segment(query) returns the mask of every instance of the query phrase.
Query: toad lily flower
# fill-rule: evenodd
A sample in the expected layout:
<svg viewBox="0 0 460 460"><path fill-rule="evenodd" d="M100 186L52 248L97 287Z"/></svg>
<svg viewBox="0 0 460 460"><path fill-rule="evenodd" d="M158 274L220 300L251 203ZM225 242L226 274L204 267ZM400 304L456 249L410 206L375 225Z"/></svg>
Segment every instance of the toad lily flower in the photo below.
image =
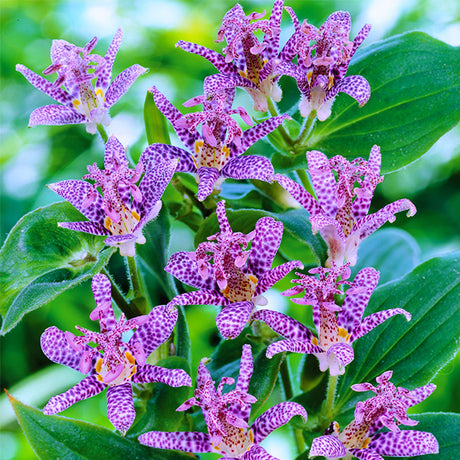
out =
<svg viewBox="0 0 460 460"><path fill-rule="evenodd" d="M93 277L92 288L97 306L90 315L91 320L99 320L100 326L99 333L76 327L84 336L76 336L69 332L64 332L55 327L49 327L41 336L41 346L44 354L52 361L72 368L88 375L79 383L64 393L51 398L43 410L45 414L51 415L61 412L78 401L94 396L107 388L107 402L108 418L115 428L124 434L131 426L135 417L132 395L132 383L162 382L174 387L191 386L191 378L182 369L168 369L146 363L146 358L160 345L167 340L174 328L177 318L177 312L167 312L163 306L155 307L149 314L126 320L123 314L116 322L111 302L111 290L109 278L100 274ZM122 341L122 333L136 329L129 342ZM89 342L97 346L90 347Z"/></svg>
<svg viewBox="0 0 460 460"><path fill-rule="evenodd" d="M201 202L212 193L213 189L219 178L248 179L257 179L265 181L272 181L274 170L268 158L254 155L241 156L251 145L278 127L289 115L283 115L270 118L243 132L229 115L235 111L228 112L228 98L226 93L222 93L208 103L202 97L194 98L191 103L202 102L205 110L200 114L193 114L189 116L183 116L165 97L157 88L153 87L149 91L153 92L155 103L158 108L172 124L177 134L188 150L184 150L174 146L162 144L153 144L147 147L145 154L141 159L145 164L147 170L168 159L179 159L176 172L185 172L196 173L199 179L198 198ZM251 122L245 110L241 108L236 110L246 122ZM202 122L202 135L195 127Z"/></svg>
<svg viewBox="0 0 460 460"><path fill-rule="evenodd" d="M243 87L254 101L254 109L263 112L268 111L267 98L271 97L275 101L281 101L281 90L275 81L280 77L272 72L277 61L279 45L280 28L283 4L283 0L275 0L273 9L269 20L260 20L265 14L252 13L246 16L241 6L237 4L225 14L222 25L218 32L216 42L220 42L226 39L228 45L223 49L224 56L212 50L196 44L183 41L179 41L176 46L188 52L201 55L217 68L216 69L221 73L207 78L221 80L223 75L227 81L226 84L234 87L239 86ZM263 41L259 42L254 33L257 29L264 33Z"/></svg>
<svg viewBox="0 0 460 460"><path fill-rule="evenodd" d="M313 440L309 456L324 456L330 460L342 457L349 459L355 457L361 460L383 460L382 456L399 457L414 456L439 453L439 447L436 439L431 433L411 430L400 431L399 424L415 426L418 422L409 418L406 414L408 408L426 399L437 388L432 383L411 391L400 387L395 387L389 380L392 376L392 371L387 371L375 379L379 385L375 387L369 383L355 384L351 388L356 391L372 391L377 395L367 400L358 403L355 410L355 419L340 432L338 424L334 421L324 435ZM391 430L377 433L383 426Z"/></svg>
<svg viewBox="0 0 460 460"><path fill-rule="evenodd" d="M143 444L158 448L180 450L186 452L215 452L223 455L222 459L229 460L278 460L266 452L259 443L275 429L289 422L294 415L301 415L306 422L307 414L304 408L299 404L292 402L281 403L269 409L258 417L249 428L248 423L251 404L257 400L248 393L249 382L253 372L253 359L250 345L244 345L242 353L239 375L235 389L223 394L223 386L234 384L234 379L229 377L223 377L216 391L215 383L205 365L207 358L202 359L198 368L195 396L183 403L177 410L182 411L196 405L201 408L208 428L208 433L198 432L174 432L170 433L154 431L143 434L139 437L139 441Z"/></svg>
<svg viewBox="0 0 460 460"><path fill-rule="evenodd" d="M346 367L354 358L352 343L369 332L387 319L397 314L403 314L409 322L411 315L403 309L399 308L377 312L361 319L373 291L378 283L379 272L370 267L362 269L356 276L353 282L343 281L349 277L350 271L347 265L339 267L334 266L330 269L320 267L310 270L310 273L319 273L320 277L309 276L297 273L302 278L292 281L298 285L282 293L286 295L294 295L305 291L304 298L290 299L299 304L313 305L313 320L318 333L317 337L304 325L286 315L279 312L267 310L260 310L254 313L252 318L261 320L286 339L275 342L268 346L266 354L269 359L275 354L285 351L314 354L319 360L320 370L324 372L329 368L330 374L334 376L343 374ZM337 288L341 284L348 284L349 288L345 293L345 298L342 307L335 304L334 295L343 293Z"/></svg>
<svg viewBox="0 0 460 460"><path fill-rule="evenodd" d="M221 232L207 238L208 242L201 243L195 252L190 253L183 251L173 254L164 269L184 283L200 290L177 295L167 304L171 308L177 305L215 305L224 307L216 319L217 327L224 338L231 339L237 337L248 322L257 305L266 305L267 300L261 295L293 269L303 267L300 261L291 261L274 268L270 268L281 241L283 225L270 217L264 217L258 220L254 231L247 235L232 231L225 213L224 200L217 204L216 212ZM246 246L252 241L250 251Z"/></svg>
<svg viewBox="0 0 460 460"><path fill-rule="evenodd" d="M16 69L35 87L63 105L48 105L34 110L30 117L29 126L44 125L60 125L86 123L86 128L89 133L94 134L100 124L107 126L110 122L108 111L127 91L137 78L148 70L140 65L136 64L126 69L116 77L110 85L113 64L122 40L122 30L118 29L104 57L94 54L90 54L97 42L96 36L82 48L63 40L54 40L51 49L51 65L42 72L46 75L57 73L57 78L54 82L50 82L21 64L16 65ZM95 87L90 81L96 78Z"/></svg>
<svg viewBox="0 0 460 460"><path fill-rule="evenodd" d="M370 97L370 85L363 76L345 76L351 59L359 46L367 36L371 26L368 24L363 27L353 41L348 40L351 27L351 20L348 12L340 11L331 14L324 24L318 29L305 20L301 26L292 8L285 7L294 22L295 32L288 41L280 54L281 61L285 63L291 61L297 54L297 65L291 63L283 65L283 73L295 78L302 97L299 107L301 115L306 118L312 111L316 111L319 120L323 121L330 116L332 105L338 92L344 92L357 100L360 106L364 105Z"/></svg>
<svg viewBox="0 0 460 460"><path fill-rule="evenodd" d="M98 235L111 235L104 242L109 245L119 247L121 256L135 256L135 243L144 244L146 240L142 233L143 227L158 215L162 204L160 199L174 172L177 165L177 160L158 163L157 167L146 172L138 187L135 184L139 179L143 171L143 164L141 160L134 170L129 168L125 155L125 149L115 137L111 136L106 144L104 161L105 169L100 171L96 164L87 167L89 172L83 179L92 179L95 183L91 184L83 180L68 180L48 185L49 188L68 201L86 217L90 220L83 222L62 222L57 225L61 227ZM102 195L98 193L97 187L101 187Z"/></svg>
<svg viewBox="0 0 460 460"><path fill-rule="evenodd" d="M346 259L352 266L356 264L358 247L361 241L379 228L388 221L394 222L396 213L407 210L407 217L413 216L416 212L415 206L408 199L402 199L387 205L375 213L367 216L375 188L383 179L380 175L381 157L380 148L374 144L371 150L368 162L359 157L349 162L343 157L339 155L329 159L321 151L307 151L307 159L311 178L318 200L308 193L303 187L287 177L277 174L273 178L295 198L309 213L313 231L319 232L327 244L329 257L327 261L329 267L333 261L337 265L342 265Z"/></svg>

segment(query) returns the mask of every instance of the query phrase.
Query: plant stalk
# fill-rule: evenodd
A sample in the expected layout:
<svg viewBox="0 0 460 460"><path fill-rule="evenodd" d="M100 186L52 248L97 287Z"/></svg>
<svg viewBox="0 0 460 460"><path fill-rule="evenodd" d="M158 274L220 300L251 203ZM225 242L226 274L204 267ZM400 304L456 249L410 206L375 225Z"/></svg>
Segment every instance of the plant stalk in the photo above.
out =
<svg viewBox="0 0 460 460"><path fill-rule="evenodd" d="M316 119L316 111L312 111L308 117L305 120L304 124L300 133L298 137L295 141L295 145L298 146L305 146L306 142L309 138L311 135Z"/></svg>
<svg viewBox="0 0 460 460"><path fill-rule="evenodd" d="M105 145L106 142L107 144L108 139L108 135L103 125L101 124L97 124L97 129Z"/></svg>

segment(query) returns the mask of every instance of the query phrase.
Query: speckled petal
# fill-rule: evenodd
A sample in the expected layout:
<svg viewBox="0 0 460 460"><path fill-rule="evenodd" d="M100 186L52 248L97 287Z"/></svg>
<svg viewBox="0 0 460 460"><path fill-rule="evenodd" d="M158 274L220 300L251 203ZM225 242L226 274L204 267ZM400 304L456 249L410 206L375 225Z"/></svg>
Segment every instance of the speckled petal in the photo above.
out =
<svg viewBox="0 0 460 460"><path fill-rule="evenodd" d="M168 309L177 305L213 305L220 306L227 305L231 302L223 296L219 291L215 290L205 289L199 290L186 293L175 296L168 304Z"/></svg>
<svg viewBox="0 0 460 460"><path fill-rule="evenodd" d="M311 354L314 353L322 353L323 351L321 348L309 342L305 341L300 341L288 339L289 340L283 340L270 344L267 349L266 354L267 358L272 358L276 354L287 351L297 353Z"/></svg>
<svg viewBox="0 0 460 460"><path fill-rule="evenodd" d="M94 188L88 183L81 180L68 180L46 185L48 188L56 193L69 202L79 211L93 223L104 224L105 214L103 210L103 199L100 194L96 194L92 203L86 207L82 207L85 201Z"/></svg>
<svg viewBox="0 0 460 460"><path fill-rule="evenodd" d="M395 456L399 457L423 455L428 454L435 454L439 452L439 446L437 440L431 433L411 430L405 430L397 432L386 432L378 433L372 436L368 448L382 455L389 456Z"/></svg>
<svg viewBox="0 0 460 460"><path fill-rule="evenodd" d="M220 175L220 172L216 168L212 167L200 167L198 170L199 183L197 196L199 201L202 201L210 195L213 191L215 182L216 182Z"/></svg>
<svg viewBox="0 0 460 460"><path fill-rule="evenodd" d="M102 224L90 222L91 221L83 221L81 222L59 222L58 227L69 229L71 230L83 232L95 235L110 235L110 231L105 228Z"/></svg>
<svg viewBox="0 0 460 460"><path fill-rule="evenodd" d="M147 365L140 366L132 378L132 381L136 383L140 383L161 382L173 387L188 386L192 386L192 381L189 375L183 369L169 369L157 366L146 364Z"/></svg>
<svg viewBox="0 0 460 460"><path fill-rule="evenodd" d="M437 386L433 384L427 384L427 385L417 388L411 391L410 392L405 402L408 407L411 407L419 403L424 400L433 393Z"/></svg>
<svg viewBox="0 0 460 460"><path fill-rule="evenodd" d="M307 417L307 412L300 404L293 402L285 402L276 405L267 410L256 419L251 427L254 433L254 442L257 444L267 437L270 433L281 426L286 424L296 415L301 415L306 423Z"/></svg>
<svg viewBox="0 0 460 460"><path fill-rule="evenodd" d="M268 158L255 155L249 155L245 156L233 157L224 167L221 172L222 176L240 180L245 179L256 179L270 182L273 177L274 171L270 161Z"/></svg>
<svg viewBox="0 0 460 460"><path fill-rule="evenodd" d="M139 327L134 333L129 342L131 345L137 342L141 343L146 356L148 356L157 348L169 338L173 330L177 320L178 314L176 309L169 311L162 305L154 308L152 310L148 315L150 319Z"/></svg>
<svg viewBox="0 0 460 460"><path fill-rule="evenodd" d="M360 325L353 331L351 337L351 342L363 336L382 323L394 315L401 314L405 316L407 321L410 321L411 317L411 314L405 310L400 308L395 308L397 309L392 309L374 313L364 318Z"/></svg>
<svg viewBox="0 0 460 460"><path fill-rule="evenodd" d="M59 364L67 366L75 370L80 371L80 365L81 359L85 351L91 350L91 347L85 345L79 353L70 346L65 336L65 333L56 327L53 326L46 329L41 336L40 342L43 353L52 361Z"/></svg>
<svg viewBox="0 0 460 460"><path fill-rule="evenodd" d="M36 109L31 113L29 121L29 127L33 127L39 125L55 125L59 126L62 125L83 123L88 121L86 117L78 112L74 109L61 105L47 105Z"/></svg>
<svg viewBox="0 0 460 460"><path fill-rule="evenodd" d="M245 344L242 348L242 354L240 362L240 368L238 378L235 389L240 390L244 392L248 392L249 384L251 378L253 373L253 358L252 354L251 345Z"/></svg>
<svg viewBox="0 0 460 460"><path fill-rule="evenodd" d="M212 447L210 437L207 433L197 432L166 432L152 431L142 434L138 439L141 444L142 444L161 449L170 449L179 450L185 452L192 452L196 453L207 452L212 452Z"/></svg>
<svg viewBox="0 0 460 460"><path fill-rule="evenodd" d="M291 339L295 341L306 341L310 342L314 336L308 328L296 320L280 312L264 309L256 311L252 316L252 319L257 319L266 323L269 327L282 336L288 339Z"/></svg>
<svg viewBox="0 0 460 460"><path fill-rule="evenodd" d="M147 147L141 155L140 160L143 164L145 169L147 170L158 167L166 161L164 160L174 160L178 158L179 162L176 169L177 172L196 172L197 169L190 153L183 149L174 146L163 144L154 143Z"/></svg>
<svg viewBox="0 0 460 460"><path fill-rule="evenodd" d="M109 108L113 105L124 95L139 76L148 71L149 70L137 64L135 64L130 67L126 69L117 76L108 88L106 93L105 100L105 107Z"/></svg>
<svg viewBox="0 0 460 460"><path fill-rule="evenodd" d="M329 367L331 376L342 375L344 371L345 366L352 362L354 358L354 352L352 346L347 343L335 343L328 348L327 352L327 356L330 357L329 362ZM334 355L335 359L331 359L331 355Z"/></svg>
<svg viewBox="0 0 460 460"><path fill-rule="evenodd" d="M241 141L241 145L235 148L235 154L239 155L246 151L252 145L260 139L261 139L274 130L286 119L291 117L287 115L281 115L279 116L272 117L245 131L242 136Z"/></svg>
<svg viewBox="0 0 460 460"><path fill-rule="evenodd" d="M326 435L315 438L312 443L309 455L312 457L315 456L320 456L338 458L344 457L346 454L346 450L344 446L338 439L338 438L332 435Z"/></svg>
<svg viewBox="0 0 460 460"><path fill-rule="evenodd" d="M250 451L245 452L241 458L244 460L279 460L278 458L273 456L267 452L266 451L262 446L258 445L254 445L248 450ZM226 457L228 460L232 459L232 457ZM224 458L220 459L224 460Z"/></svg>
<svg viewBox="0 0 460 460"><path fill-rule="evenodd" d="M102 392L106 387L106 385L98 381L94 375L86 377L80 382L70 389L59 395L52 397L42 411L47 415L52 415L63 411L75 403L82 400L89 398Z"/></svg>
<svg viewBox="0 0 460 460"><path fill-rule="evenodd" d="M379 454L374 451L367 448L365 449L350 449L350 453L355 457L360 460L385 460Z"/></svg>
<svg viewBox="0 0 460 460"><path fill-rule="evenodd" d="M320 213L324 213L318 203L313 196L308 193L302 186L291 179L287 177L280 174L275 174L274 179L302 206L312 215Z"/></svg>
<svg viewBox="0 0 460 460"><path fill-rule="evenodd" d="M115 34L109 47L104 57L105 61L105 65L99 71L98 76L95 87L103 89L104 94L110 83L112 73L112 69L114 61L120 47L122 39L122 30L119 28Z"/></svg>
<svg viewBox="0 0 460 460"><path fill-rule="evenodd" d="M102 320L105 325L110 331L116 323L111 302L111 284L109 279L106 275L100 274L96 274L92 280L91 286L96 304L96 308L90 313L90 319L94 321L97 320Z"/></svg>
<svg viewBox="0 0 460 460"><path fill-rule="evenodd" d="M115 428L124 434L130 428L134 421L136 414L134 407L132 387L131 383L128 382L121 385L108 387L107 392L107 415L109 420Z"/></svg>
<svg viewBox="0 0 460 460"><path fill-rule="evenodd" d="M270 270L262 275L259 279L255 292L256 296L265 292L275 284L281 279L285 277L289 272L296 268L304 269L303 264L299 261L290 261L292 262L287 262Z"/></svg>
<svg viewBox="0 0 460 460"><path fill-rule="evenodd" d="M358 325L361 321L362 316L372 294L378 283L379 277L379 272L370 266L361 270L356 276L354 280L346 292L346 296L342 308L337 317L337 322L338 326L343 328L350 334Z"/></svg>
<svg viewBox="0 0 460 460"><path fill-rule="evenodd" d="M226 339L234 339L239 335L248 322L249 318L254 306L253 302L245 301L243 302L238 302L225 306L216 318L216 324L222 336Z"/></svg>

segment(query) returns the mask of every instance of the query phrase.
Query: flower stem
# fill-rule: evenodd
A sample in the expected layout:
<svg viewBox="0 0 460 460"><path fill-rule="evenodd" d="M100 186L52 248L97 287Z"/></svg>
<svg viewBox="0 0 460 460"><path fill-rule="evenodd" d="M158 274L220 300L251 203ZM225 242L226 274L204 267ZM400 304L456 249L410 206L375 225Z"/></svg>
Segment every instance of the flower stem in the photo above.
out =
<svg viewBox="0 0 460 460"><path fill-rule="evenodd" d="M325 412L324 416L328 421L332 420L334 415L333 413L334 403L337 386L338 380L338 376L331 376L330 374L328 384L326 397Z"/></svg>
<svg viewBox="0 0 460 460"><path fill-rule="evenodd" d="M104 143L107 143L108 139L108 135L103 125L101 124L97 124L97 129L102 138L102 139Z"/></svg>
<svg viewBox="0 0 460 460"><path fill-rule="evenodd" d="M314 125L316 120L316 111L312 111L309 116L305 119L303 126L300 133L298 137L295 141L295 145L305 145L306 142L310 136L313 130Z"/></svg>
<svg viewBox="0 0 460 460"><path fill-rule="evenodd" d="M131 286L129 295L130 299L130 305L134 306L140 314L146 314L151 310L151 306L147 295L143 279L138 267L137 261L135 257L126 256L127 263Z"/></svg>
<svg viewBox="0 0 460 460"><path fill-rule="evenodd" d="M288 146L293 146L294 142L290 135L282 125L279 125L277 129ZM275 104L272 100L271 98L267 98L267 103L269 111L269 113L273 116L279 116L279 112L278 109Z"/></svg>

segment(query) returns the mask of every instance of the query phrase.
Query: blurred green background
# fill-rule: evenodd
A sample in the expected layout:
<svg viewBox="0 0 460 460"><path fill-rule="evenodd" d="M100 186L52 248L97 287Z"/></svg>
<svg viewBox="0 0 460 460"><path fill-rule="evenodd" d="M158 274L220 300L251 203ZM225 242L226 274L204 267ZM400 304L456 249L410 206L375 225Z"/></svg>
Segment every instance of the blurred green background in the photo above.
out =
<svg viewBox="0 0 460 460"><path fill-rule="evenodd" d="M190 98L202 93L202 80L215 70L208 62L174 47L178 39L195 42L220 51L223 44L213 43L223 15L235 3L228 1L205 0L191 1L170 0L132 1L121 0L89 1L3 1L1 7L1 93L0 102L1 132L1 216L0 223L2 242L15 223L26 213L40 206L60 200L44 184L68 178L77 179L86 173L86 165L102 161L103 145L100 139L87 133L83 126L27 128L29 115L37 107L52 103L51 99L32 87L14 68L20 62L39 74L50 64L49 50L53 39L60 38L83 47L95 34L99 39L94 52L103 56L118 26L123 28L124 38L114 66L114 76L134 63L148 67L151 72L139 78L124 97L111 110L112 122L111 129L136 158L147 145L143 124L143 104L147 89L155 84L177 107ZM420 246L422 260L460 248L460 135L458 127L438 141L426 155L403 170L387 175L373 202L373 208L377 209L389 202L404 197L414 201L419 211L413 219L398 218L397 224L414 236ZM52 366L40 350L39 337L45 328L54 325L64 330L73 330L75 324L91 328L88 314L94 302L89 285L85 283L29 315L8 335L0 338L1 354L1 387L6 388L24 402L42 407L51 395L64 391L79 379L79 374L60 366ZM350 11L353 23L352 38L366 22L374 26L363 46L385 37L410 30L421 30L453 45L458 45L460 40L460 3L455 0L424 0L322 1L286 0L284 4L295 9L298 17L318 26L334 11L344 9ZM187 311L195 350L193 376L200 357L209 355L218 339L214 323L215 309L211 307L190 307ZM16 423L3 395L0 399L0 447L3 460L36 458ZM434 379L440 389L416 411L459 411L459 366L453 361ZM78 404L66 411L65 415L111 427L106 418L105 395ZM193 249L193 236L183 224L175 223L170 252ZM271 10L271 4L266 1L240 1L246 12ZM284 12L282 41L292 32L289 16ZM252 103L244 92L238 94L238 104L251 111ZM259 141L254 150L271 148ZM274 301L288 303L274 292ZM292 90L292 103L296 103L297 92ZM275 455L277 446L267 448ZM281 84L293 85L282 78ZM173 144L181 145L173 136Z"/></svg>

